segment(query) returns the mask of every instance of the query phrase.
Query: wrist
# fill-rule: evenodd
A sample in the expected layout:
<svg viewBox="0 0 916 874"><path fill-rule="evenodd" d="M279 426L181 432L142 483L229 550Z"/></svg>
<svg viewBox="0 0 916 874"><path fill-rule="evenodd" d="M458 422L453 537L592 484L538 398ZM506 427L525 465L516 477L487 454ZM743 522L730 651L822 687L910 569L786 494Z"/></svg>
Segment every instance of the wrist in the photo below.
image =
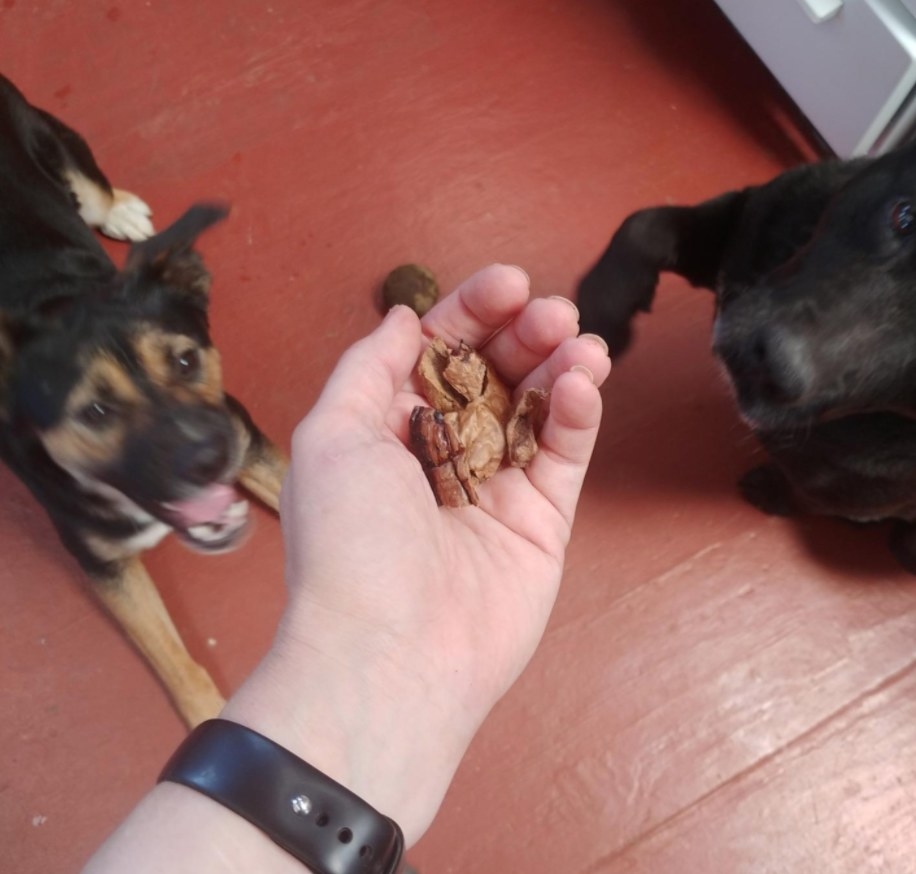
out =
<svg viewBox="0 0 916 874"><path fill-rule="evenodd" d="M280 644L274 646L245 684L230 700L221 715L265 735L345 787L401 826L407 847L416 842L433 819L473 733L430 717L438 711L416 692L381 684L371 667L329 658L315 650Z"/></svg>
<svg viewBox="0 0 916 874"><path fill-rule="evenodd" d="M196 727L166 763L159 779L187 786L239 814L311 870L328 874L363 871L370 874L395 874L403 852L404 838L398 826L349 790L269 738L234 721L213 718Z"/></svg>
<svg viewBox="0 0 916 874"><path fill-rule="evenodd" d="M173 783L160 783L150 791L83 869L83 874L130 870L134 874L160 874L164 869L173 874L198 874L202 871L219 871L228 874L247 874L252 871L269 871L273 874L311 874L310 870L274 842L256 827L235 813L192 789Z"/></svg>

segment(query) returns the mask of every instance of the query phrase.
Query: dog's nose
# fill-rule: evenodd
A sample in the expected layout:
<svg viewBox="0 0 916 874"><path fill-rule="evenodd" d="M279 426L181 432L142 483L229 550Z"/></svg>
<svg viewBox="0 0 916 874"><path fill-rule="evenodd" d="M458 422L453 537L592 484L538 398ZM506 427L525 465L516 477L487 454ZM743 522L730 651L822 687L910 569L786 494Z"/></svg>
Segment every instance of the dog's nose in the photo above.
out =
<svg viewBox="0 0 916 874"><path fill-rule="evenodd" d="M177 426L173 448L173 462L177 476L184 482L196 485L208 485L223 475L229 465L231 452L229 423L216 411L205 409L183 410L174 415L173 424Z"/></svg>
<svg viewBox="0 0 916 874"><path fill-rule="evenodd" d="M228 441L223 433L215 433L193 442L189 441L180 448L176 461L179 475L183 481L196 485L207 485L218 479L228 468L230 452Z"/></svg>
<svg viewBox="0 0 916 874"><path fill-rule="evenodd" d="M773 404L787 405L801 401L811 385L812 369L804 341L789 329L779 326L764 326L738 336L724 338L716 344L716 352L728 368L739 394L746 398Z"/></svg>

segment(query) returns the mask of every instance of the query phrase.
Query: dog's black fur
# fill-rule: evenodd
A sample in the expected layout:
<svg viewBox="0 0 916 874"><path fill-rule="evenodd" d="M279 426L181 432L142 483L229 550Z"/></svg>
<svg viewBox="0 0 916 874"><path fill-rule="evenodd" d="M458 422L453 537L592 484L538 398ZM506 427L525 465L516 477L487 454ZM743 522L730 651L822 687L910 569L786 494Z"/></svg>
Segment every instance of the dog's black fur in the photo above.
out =
<svg viewBox="0 0 916 874"><path fill-rule="evenodd" d="M158 668L189 723L214 715L220 696L195 664L174 665L178 645L148 590L137 555L172 530L200 551L223 550L239 542L248 505L232 495L237 481L275 507L286 462L259 431L241 405L223 392L219 359L208 330L209 274L192 247L199 233L226 215L222 206L197 206L166 231L152 237L145 204L134 196L111 187L82 138L52 116L30 105L11 82L0 76L0 456L44 506L68 549L92 578L107 605ZM89 225L135 241L122 271L113 264Z"/></svg>
<svg viewBox="0 0 916 874"><path fill-rule="evenodd" d="M916 146L910 146L874 159L834 160L790 170L767 184L731 192L693 207L663 207L640 210L626 219L596 265L581 281L578 294L582 330L601 334L618 355L629 346L633 316L650 310L660 271L671 271L715 293L713 349L729 378L741 413L774 462L750 471L740 483L745 497L765 512L783 514L801 512L834 515L858 521L896 520L891 539L892 552L909 571L916 573Z"/></svg>

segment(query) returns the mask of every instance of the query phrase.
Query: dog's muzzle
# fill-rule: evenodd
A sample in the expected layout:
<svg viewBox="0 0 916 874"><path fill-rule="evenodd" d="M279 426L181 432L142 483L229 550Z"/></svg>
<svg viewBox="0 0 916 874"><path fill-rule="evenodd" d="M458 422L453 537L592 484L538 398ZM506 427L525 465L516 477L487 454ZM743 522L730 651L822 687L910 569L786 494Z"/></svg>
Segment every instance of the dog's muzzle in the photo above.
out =
<svg viewBox="0 0 916 874"><path fill-rule="evenodd" d="M807 405L814 385L815 373L809 352L803 339L790 329L779 325L764 325L745 330L733 330L727 323L717 322L714 337L713 351L723 363L732 382L742 410L749 414L754 410L781 409Z"/></svg>

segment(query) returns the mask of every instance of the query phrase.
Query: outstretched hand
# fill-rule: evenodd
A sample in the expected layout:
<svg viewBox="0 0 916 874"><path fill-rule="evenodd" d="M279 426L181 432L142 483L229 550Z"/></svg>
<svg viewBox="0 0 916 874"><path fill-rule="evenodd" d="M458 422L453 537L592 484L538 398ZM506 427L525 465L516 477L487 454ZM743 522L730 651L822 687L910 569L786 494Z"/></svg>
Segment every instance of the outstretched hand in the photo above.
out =
<svg viewBox="0 0 916 874"><path fill-rule="evenodd" d="M436 811L456 766L482 720L526 665L538 643L557 594L575 509L601 417L600 387L611 369L605 346L597 337L579 336L576 307L560 297L529 300L528 278L519 269L496 265L479 272L420 319L405 308L395 308L371 335L353 346L341 359L319 400L294 434L291 470L281 498L290 600L272 654L225 712L283 743L400 822L409 845L419 837ZM439 508L420 465L405 446L410 411L422 403L413 370L424 345L437 334L453 347L461 340L481 350L513 391L533 386L551 389L550 411L539 437L540 450L526 470L504 468L479 488L479 507ZM276 698L285 689L279 712Z"/></svg>

